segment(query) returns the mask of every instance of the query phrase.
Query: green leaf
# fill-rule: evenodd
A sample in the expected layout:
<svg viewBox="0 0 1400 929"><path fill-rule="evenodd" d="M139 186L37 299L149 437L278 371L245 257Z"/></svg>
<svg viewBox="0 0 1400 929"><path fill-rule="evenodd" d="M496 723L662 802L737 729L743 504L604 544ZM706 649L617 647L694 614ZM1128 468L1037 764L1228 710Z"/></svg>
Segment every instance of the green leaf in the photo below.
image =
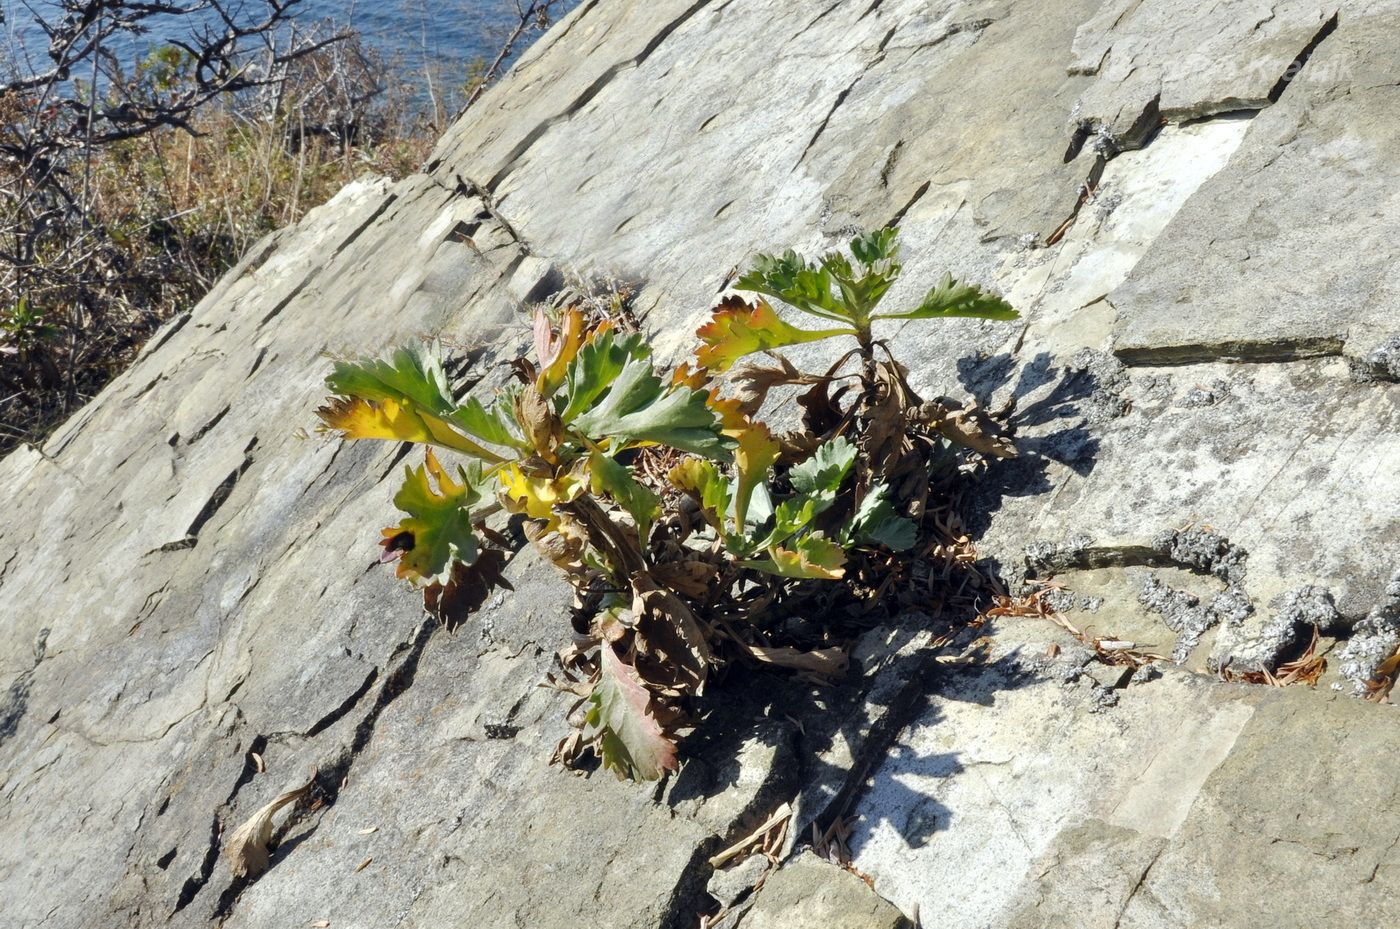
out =
<svg viewBox="0 0 1400 929"><path fill-rule="evenodd" d="M789 476L795 490L801 493L811 495L836 493L853 468L857 455L856 446L845 438L839 436L831 441L821 445L813 456L790 469Z"/></svg>
<svg viewBox="0 0 1400 929"><path fill-rule="evenodd" d="M476 397L469 397L448 417L448 421L475 437L488 443L520 450L526 447L510 428L509 410L511 397L504 394L488 409Z"/></svg>
<svg viewBox="0 0 1400 929"><path fill-rule="evenodd" d="M409 403L422 411L443 417L455 410L448 381L439 358L429 348L403 347L396 350L389 360L365 359L337 362L331 375L326 378L326 384L335 394L377 401L389 400L400 404Z"/></svg>
<svg viewBox="0 0 1400 929"><path fill-rule="evenodd" d="M896 260L899 248L897 228L887 227L858 234L850 243L850 249L854 258L860 263L870 269L880 268L887 269L886 263Z"/></svg>
<svg viewBox="0 0 1400 929"><path fill-rule="evenodd" d="M640 334L634 333L619 339L610 331L599 335L580 349L566 369L566 390L564 406L558 413L566 425L590 408L609 388L631 361L641 361L650 357L650 352Z"/></svg>
<svg viewBox="0 0 1400 929"><path fill-rule="evenodd" d="M642 780L657 780L667 771L674 771L677 767L675 744L665 733L650 709L651 695L634 669L620 660L609 644L603 643L600 652L600 678L588 699L585 717L586 735L595 739L603 765L621 777Z"/></svg>
<svg viewBox="0 0 1400 929"><path fill-rule="evenodd" d="M685 459L670 470L668 477L674 486L698 498L702 508L718 519L728 512L731 499L731 485L713 461L692 457Z"/></svg>
<svg viewBox="0 0 1400 929"><path fill-rule="evenodd" d="M862 502L852 521L850 535L859 545L880 544L898 553L913 547L917 539L917 527L913 520L899 514L890 498L890 488L882 483L874 486Z"/></svg>
<svg viewBox="0 0 1400 929"><path fill-rule="evenodd" d="M590 487L594 493L606 493L632 516L637 526L639 536L644 547L649 536L652 523L661 515L661 499L649 489L635 480L628 469L605 453L595 451L589 456Z"/></svg>
<svg viewBox="0 0 1400 929"><path fill-rule="evenodd" d="M775 506L766 482L760 482L754 485L749 503L745 515L745 529L762 525L775 515Z"/></svg>
<svg viewBox="0 0 1400 929"><path fill-rule="evenodd" d="M1019 318L1019 313L1002 298L974 284L959 283L948 273L937 286L930 290L918 307L905 312L876 314L873 319L979 318L997 320L1011 320Z"/></svg>
<svg viewBox="0 0 1400 929"><path fill-rule="evenodd" d="M800 579L838 579L843 576L846 557L843 547L819 534L799 536L791 547L769 549L769 559L744 562L747 567L785 577Z"/></svg>
<svg viewBox="0 0 1400 929"><path fill-rule="evenodd" d="M824 498L802 495L796 495L779 503L774 510L772 527L757 547L768 548L781 545L793 536L808 528L814 519L831 506L834 498Z"/></svg>
<svg viewBox="0 0 1400 929"><path fill-rule="evenodd" d="M479 470L470 473L458 468L459 481L449 476L429 450L424 466L417 468L406 467L404 483L394 497L394 505L407 515L396 526L383 530L385 557L398 557L397 573L399 577L419 582L444 584L449 580L454 560L469 565L475 561L479 547L471 525L470 507L479 502L481 477Z"/></svg>
<svg viewBox="0 0 1400 929"><path fill-rule="evenodd" d="M844 256L838 253L830 253L822 259L822 267L827 270L836 286L851 317L863 328L867 327L870 314L899 276L903 266L896 260L898 249L895 229L881 229L859 235L850 243L850 250L860 268L859 273Z"/></svg>
<svg viewBox="0 0 1400 929"><path fill-rule="evenodd" d="M655 374L648 358L633 358L626 363L603 398L573 421L572 427L593 440L605 438L613 439L619 448L641 442L652 442L713 458L727 459L734 442L722 435L718 418L707 402L708 394L684 386L667 388Z"/></svg>
<svg viewBox="0 0 1400 929"><path fill-rule="evenodd" d="M735 283L735 288L773 297L811 314L838 321L853 322L848 310L834 292L829 271L825 268L807 262L794 251L790 250L779 256L761 254L755 258L752 269Z"/></svg>
<svg viewBox="0 0 1400 929"><path fill-rule="evenodd" d="M776 298L813 315L849 323L862 332L868 332L871 313L899 276L902 267L898 261L897 230L880 229L856 236L849 245L854 262L839 252L828 253L817 262L809 262L790 249L781 256L762 255L757 258L751 271L738 280L736 287Z"/></svg>

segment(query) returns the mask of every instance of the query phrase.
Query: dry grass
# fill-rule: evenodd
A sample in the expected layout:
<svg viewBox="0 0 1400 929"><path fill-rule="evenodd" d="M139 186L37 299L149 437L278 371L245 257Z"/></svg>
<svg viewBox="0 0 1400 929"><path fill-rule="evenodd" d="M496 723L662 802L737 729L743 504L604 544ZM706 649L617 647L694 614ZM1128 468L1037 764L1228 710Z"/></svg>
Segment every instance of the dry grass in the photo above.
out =
<svg viewBox="0 0 1400 929"><path fill-rule="evenodd" d="M400 179L421 165L437 139L437 128L421 112L379 126L346 144L334 137L302 133L290 112L273 119L253 119L232 102L202 111L193 124L197 135L170 129L97 151L81 167L87 177L88 221L101 232L87 236L76 231L50 252L57 273L19 283L9 277L0 296L0 454L28 441L37 444L125 367L156 326L192 305L263 235L293 223L365 172ZM15 181L0 175L0 188Z"/></svg>
<svg viewBox="0 0 1400 929"><path fill-rule="evenodd" d="M0 455L24 443L37 444L125 367L159 324L193 305L263 235L293 223L356 178L368 173L399 179L419 168L436 142L442 117L441 103L408 87L393 87L377 98L350 133L325 128L325 101L288 92L274 108L259 100L226 99L199 111L191 123L194 133L171 128L76 155L66 167L81 193L85 211L67 216L36 255L36 268L0 267ZM32 101L0 98L0 133L31 117ZM23 185L17 171L0 166L0 193L9 204L23 201ZM323 76L312 74L304 83L314 88Z"/></svg>

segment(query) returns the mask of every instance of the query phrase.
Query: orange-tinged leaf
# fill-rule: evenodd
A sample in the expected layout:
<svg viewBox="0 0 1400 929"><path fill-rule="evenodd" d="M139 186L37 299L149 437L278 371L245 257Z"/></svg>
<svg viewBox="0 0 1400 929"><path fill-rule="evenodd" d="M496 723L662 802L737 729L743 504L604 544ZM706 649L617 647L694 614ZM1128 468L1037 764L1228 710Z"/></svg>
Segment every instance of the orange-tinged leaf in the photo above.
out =
<svg viewBox="0 0 1400 929"><path fill-rule="evenodd" d="M337 398L328 399L328 403L316 411L323 424L323 430L335 430L347 439L382 439L428 443L431 437L421 419L413 410L390 400L376 402L357 398Z"/></svg>
<svg viewBox="0 0 1400 929"><path fill-rule="evenodd" d="M429 449L424 467L416 468L406 467L404 483L394 497L394 504L406 514L397 525L383 530L384 561L397 559L396 573L398 577L416 582L443 583L449 578L454 562L473 563L479 548L471 523L470 507L479 501L481 495L463 473L461 481L451 478Z"/></svg>
<svg viewBox="0 0 1400 929"><path fill-rule="evenodd" d="M690 361L684 361L674 370L672 378L672 385L678 387L684 386L696 390L704 389L710 382L709 373L702 367L693 367Z"/></svg>
<svg viewBox="0 0 1400 929"><path fill-rule="evenodd" d="M716 308L711 319L697 330L697 336L703 344L695 355L700 366L718 371L725 371L746 355L790 345L819 340L838 335L855 335L854 329L837 329L813 331L801 329L784 322L767 302L761 299L752 305L737 297L729 297Z"/></svg>

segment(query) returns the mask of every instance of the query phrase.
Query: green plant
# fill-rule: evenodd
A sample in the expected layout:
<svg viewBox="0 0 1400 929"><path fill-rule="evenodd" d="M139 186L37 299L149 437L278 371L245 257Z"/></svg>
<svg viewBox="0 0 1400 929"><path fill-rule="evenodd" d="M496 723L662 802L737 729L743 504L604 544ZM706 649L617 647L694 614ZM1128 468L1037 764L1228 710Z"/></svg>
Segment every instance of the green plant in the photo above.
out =
<svg viewBox="0 0 1400 929"><path fill-rule="evenodd" d="M577 695L574 733L558 747L556 760L572 764L590 750L619 775L651 780L676 766L676 738L695 723L696 701L718 668L736 661L830 676L843 666L839 623L790 622L820 604L825 616L860 616L901 599L916 603L931 580L919 565L953 544L945 506L930 507L930 495L985 456L1011 456L1015 450L989 419L949 400L920 400L875 328L883 320L965 317L1013 319L1016 312L997 296L947 278L910 311L881 312L879 306L901 272L893 229L857 236L848 256L834 253L810 263L793 254L760 257L738 286L837 326L810 331L785 322L765 300L727 299L700 330L696 357L665 378L627 312L599 313L571 305L555 318L535 312L533 358L512 361L517 381L486 404L474 397L457 401L441 362L429 351L403 348L387 359L338 363L326 382L336 396L317 412L326 427L347 438L413 441L460 455L466 460L450 472L430 447L423 466L408 467L395 501L405 518L383 532L384 558L397 562L397 574L422 586L426 607L454 626L498 584L509 541L486 521L500 507L523 518L524 534L567 573L578 594L576 625L585 635L560 657L553 685ZM853 338L856 344L822 374L800 372L777 348L832 338ZM779 432L758 418L771 391L798 388L802 422ZM772 364L735 366L758 351L770 354Z"/></svg>

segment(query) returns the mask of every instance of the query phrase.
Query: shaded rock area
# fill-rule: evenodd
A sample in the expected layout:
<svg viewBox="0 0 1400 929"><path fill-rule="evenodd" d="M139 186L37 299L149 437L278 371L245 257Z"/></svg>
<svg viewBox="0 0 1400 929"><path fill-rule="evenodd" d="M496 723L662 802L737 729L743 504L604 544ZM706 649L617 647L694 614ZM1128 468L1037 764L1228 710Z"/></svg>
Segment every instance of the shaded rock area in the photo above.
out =
<svg viewBox="0 0 1400 929"><path fill-rule="evenodd" d="M1400 645L1400 399L1394 343L1400 328L1400 53L1400 3L1131 0L771 2L763 0L588 0L549 32L444 139L424 171L395 184L366 177L294 227L270 236L41 449L20 449L0 464L0 927L520 926L698 927L702 913L742 926L1103 926L1381 925L1400 917L1400 775L1389 761L1400 723L1392 708L1356 699ZM1010 409L1022 457L991 469L966 497L978 551L1009 584L1054 581L1064 618L1086 634L1167 658L1144 670L1115 665L1048 619L1004 617L945 641L952 617L910 616L853 644L855 675L829 689L766 673L725 693L677 775L656 789L547 767L567 702L538 685L568 637L566 588L525 551L507 569L515 588L449 636L374 559L405 450L308 437L330 356L373 353L417 337L453 346L461 384L497 384L499 358L525 344L522 304L555 294L574 270L633 278L655 345L678 360L696 325L755 251L835 247L856 228L901 227L906 273L891 301L909 300L946 269L1005 291L1024 321L890 324L917 387ZM314 778L310 799L279 824L269 871L236 880L218 854L226 834L279 792ZM793 810L779 867L715 882L711 858L787 805ZM1314 688L1222 683L1229 669L1271 671L1297 658L1313 639L1329 666ZM851 872L802 849L838 817L850 825Z"/></svg>

